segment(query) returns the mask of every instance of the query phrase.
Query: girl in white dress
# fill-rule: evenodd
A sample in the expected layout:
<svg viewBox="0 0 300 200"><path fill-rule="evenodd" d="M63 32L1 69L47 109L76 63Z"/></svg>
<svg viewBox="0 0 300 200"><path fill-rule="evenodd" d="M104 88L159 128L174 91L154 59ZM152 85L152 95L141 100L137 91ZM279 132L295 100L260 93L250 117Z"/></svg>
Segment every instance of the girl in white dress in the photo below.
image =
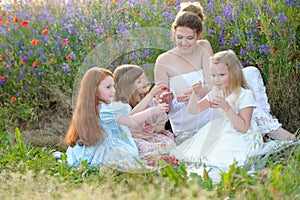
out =
<svg viewBox="0 0 300 200"><path fill-rule="evenodd" d="M261 133L252 117L253 110L256 105L252 91L248 87L242 72L242 66L236 55L232 50L217 52L210 60L210 71L212 83L216 89L211 91L203 98L199 100L199 95L202 88L201 81L193 85L193 91L188 104L188 109L191 114L196 114L209 108L213 109L215 119L210 122L197 132L195 135L176 147L176 150L172 153L180 159L190 162L202 162L224 169L228 168L235 160L241 165L246 161L247 157L253 154L260 149L262 142L262 138ZM214 92L218 89L218 93Z"/></svg>

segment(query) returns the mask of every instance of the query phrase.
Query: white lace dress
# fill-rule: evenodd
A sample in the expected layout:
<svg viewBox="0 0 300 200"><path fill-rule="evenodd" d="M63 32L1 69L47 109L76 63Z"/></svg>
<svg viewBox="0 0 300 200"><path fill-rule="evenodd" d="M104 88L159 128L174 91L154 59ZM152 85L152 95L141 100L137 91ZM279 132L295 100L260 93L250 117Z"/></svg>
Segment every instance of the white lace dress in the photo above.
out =
<svg viewBox="0 0 300 200"><path fill-rule="evenodd" d="M276 118L271 115L270 108L270 104L268 103L268 99L263 81L263 80L259 71L256 67L254 67L248 66L250 67L246 67L242 70L248 85L253 92L254 94L257 105L253 112L253 117L258 127L261 129L262 133L268 133L281 127L282 125Z"/></svg>

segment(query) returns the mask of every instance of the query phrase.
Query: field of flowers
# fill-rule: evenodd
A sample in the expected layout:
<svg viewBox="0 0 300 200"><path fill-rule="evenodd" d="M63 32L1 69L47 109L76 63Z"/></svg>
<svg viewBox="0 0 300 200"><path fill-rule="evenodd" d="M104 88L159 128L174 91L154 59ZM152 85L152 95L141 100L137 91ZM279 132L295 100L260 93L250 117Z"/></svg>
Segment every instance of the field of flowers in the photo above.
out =
<svg viewBox="0 0 300 200"><path fill-rule="evenodd" d="M156 57L161 53L171 48L173 44L169 31L175 16L180 7L180 1L171 0L159 1L124 0L102 1L78 1L74 0L36 1L28 1L24 0L17 3L1 3L0 30L0 64L0 107L2 116L0 122L2 132L19 124L25 126L41 118L47 109L59 101L68 101L76 87L76 78L88 68L94 66L104 67L112 70L118 65L124 63L134 63L140 65L146 70L151 81L153 77L153 67ZM260 68L267 86L273 113L290 131L296 131L299 127L300 112L297 108L299 104L299 46L300 42L299 1L295 0L278 1L228 0L210 0L201 2L204 8L206 16L205 27L203 37L210 41L215 52L224 49L234 49L245 66L250 64ZM57 99L57 91L61 92L66 95L68 99Z"/></svg>
<svg viewBox="0 0 300 200"><path fill-rule="evenodd" d="M152 174L131 176L113 171L107 173L93 169L83 170L79 173L51 160L51 154L41 146L37 147L25 147L20 138L20 130L45 129L49 116L55 118L58 124L62 122L61 116L68 123L70 119L72 108L81 76L89 68L95 66L107 68L113 71L116 66L125 63L133 63L142 66L151 81L153 81L153 69L156 57L174 46L170 32L172 23L180 7L180 0L97 0L91 1L69 0L44 0L36 1L24 0L8 2L0 0L0 138L1 174L1 180L24 181L24 188L28 187L22 177L9 175L13 172L23 174L27 171L49 175L40 168L50 169L50 175L61 177L59 180L55 179L49 189L65 193L68 189L58 189L55 185L66 180L72 182L71 188L77 188L88 176L93 184L86 191L94 191L98 183L110 182L99 189L101 190L112 189L114 194L108 193L107 197L119 198L122 189L120 185L125 183L129 185L125 190L130 192L135 191L133 180L143 183L140 187L151 198L176 198L180 193L178 187L182 189L182 195L189 194L190 199L199 197L199 185L203 194L214 189L210 181L194 178L197 186L191 186L188 182L183 168L168 168L158 176ZM199 1L203 7L206 18L203 37L211 42L214 52L226 49L233 49L245 66L254 65L260 69L266 85L272 112L289 131L298 134L300 121L300 89L299 84L300 56L300 0L275 1L271 0L203 0ZM258 198L266 197L270 198L280 195L289 199L297 194L294 189L300 186L299 177L295 169L299 168L300 158L299 150L291 159L271 163L272 168L252 177L234 167L227 177L214 192L220 197L239 195L251 198L250 192L257 191L253 195ZM64 128L55 128L56 134L63 136L68 124L63 124ZM61 194L49 192L50 198L63 198ZM45 177L39 187L43 190L47 182ZM34 175L29 175L28 181L36 182ZM113 176L112 180L108 181L108 175ZM60 117L54 116L61 110ZM0 193L7 188L0 187ZM297 182L292 187L289 182ZM152 187L165 189L160 191ZM18 189L11 186L14 191ZM19 199L15 195L13 199Z"/></svg>

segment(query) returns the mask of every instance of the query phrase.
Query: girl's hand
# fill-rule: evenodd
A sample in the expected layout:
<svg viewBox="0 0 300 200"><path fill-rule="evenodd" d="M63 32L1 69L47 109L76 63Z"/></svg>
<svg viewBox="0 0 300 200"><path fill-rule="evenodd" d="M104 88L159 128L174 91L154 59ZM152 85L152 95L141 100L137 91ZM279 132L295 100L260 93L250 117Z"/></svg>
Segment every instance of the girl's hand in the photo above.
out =
<svg viewBox="0 0 300 200"><path fill-rule="evenodd" d="M141 128L142 133L152 133L155 127L153 127L155 126L149 123L146 123L144 124L143 125Z"/></svg>
<svg viewBox="0 0 300 200"><path fill-rule="evenodd" d="M152 107L154 112L153 114L158 114L166 112L169 110L169 104L165 103L160 103L159 105Z"/></svg>
<svg viewBox="0 0 300 200"><path fill-rule="evenodd" d="M196 95L197 96L199 97L202 89L202 85L201 81L199 81L194 84L192 86L193 91Z"/></svg>
<svg viewBox="0 0 300 200"><path fill-rule="evenodd" d="M221 108L226 111L229 106L230 106L227 101L226 101L224 97L218 96L214 96L214 97L210 102L210 107L215 108Z"/></svg>

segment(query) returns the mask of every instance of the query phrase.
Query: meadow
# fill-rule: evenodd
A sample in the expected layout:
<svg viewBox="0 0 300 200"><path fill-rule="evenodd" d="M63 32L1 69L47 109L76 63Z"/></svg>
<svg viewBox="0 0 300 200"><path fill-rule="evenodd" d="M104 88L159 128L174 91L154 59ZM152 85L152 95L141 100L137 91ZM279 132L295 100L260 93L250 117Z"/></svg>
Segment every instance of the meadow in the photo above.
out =
<svg viewBox="0 0 300 200"><path fill-rule="evenodd" d="M154 172L136 173L127 173L108 168L98 169L84 166L80 169L71 168L66 165L65 158L59 163L53 158L52 153L58 150L63 152L67 149L63 139L69 124L80 79L87 69L94 66L107 68L113 71L116 66L125 63L132 63L142 66L151 82L153 82L153 69L156 57L174 46L170 32L172 23L180 7L180 1L172 0L117 0L107 1L51 0L35 1L24 0L11 3L0 1L0 161L0 199L127 199L131 198L148 199L300 199L300 178L298 169L300 168L300 146L296 147L268 158L267 167L249 175L245 169L232 165L230 170L222 175L220 183L214 185L208 175L199 176L195 174L188 176L183 162L177 167L166 165ZM263 76L273 115L277 117L284 127L299 136L300 112L299 100L300 96L299 78L300 62L300 2L296 0L275 1L269 0L204 0L200 2L203 7L206 18L203 37L211 42L214 52L226 49L234 49L244 66L252 65L259 68Z"/></svg>

